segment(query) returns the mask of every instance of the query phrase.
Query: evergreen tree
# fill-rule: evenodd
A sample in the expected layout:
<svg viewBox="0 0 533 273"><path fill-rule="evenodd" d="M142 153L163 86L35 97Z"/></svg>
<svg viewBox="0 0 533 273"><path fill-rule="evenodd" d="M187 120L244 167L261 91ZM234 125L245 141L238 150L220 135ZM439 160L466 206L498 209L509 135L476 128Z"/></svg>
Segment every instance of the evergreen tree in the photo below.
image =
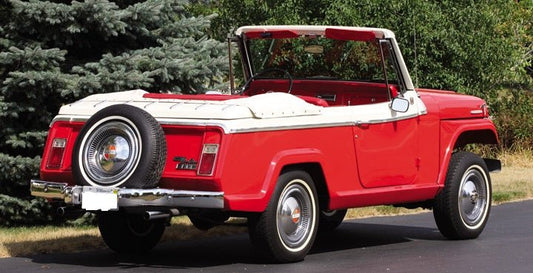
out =
<svg viewBox="0 0 533 273"><path fill-rule="evenodd" d="M0 211L12 211L13 219L37 207L42 210L43 204L14 202L12 197L30 199L28 188L30 179L38 177L38 170L49 124L61 105L93 93L100 93L140 88L155 92L172 92L195 93L222 81L227 68L226 45L206 36L212 16L192 16L188 11L189 2L185 0L149 0L143 1L127 0L88 0L80 1L58 0L43 1L33 0L0 0L0 194L7 194L11 196L0 195ZM9 222L9 215L0 217L0 224ZM5 209L18 203L21 209Z"/></svg>

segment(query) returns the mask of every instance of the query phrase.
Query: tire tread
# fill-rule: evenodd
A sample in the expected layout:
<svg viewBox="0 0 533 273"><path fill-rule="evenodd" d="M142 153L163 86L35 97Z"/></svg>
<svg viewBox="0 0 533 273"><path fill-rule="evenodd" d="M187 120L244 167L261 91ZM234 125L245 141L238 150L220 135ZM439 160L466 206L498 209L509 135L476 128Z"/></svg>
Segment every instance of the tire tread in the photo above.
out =
<svg viewBox="0 0 533 273"><path fill-rule="evenodd" d="M268 205L266 210L262 213L249 217L248 223L250 239L256 250L261 257L273 262L282 263L294 262L303 260L312 246L318 230L318 201L315 186L311 177L307 172L296 170L292 170L281 174L279 178L274 192ZM311 190L312 197L315 201L314 216L315 221L310 236L312 236L307 245L300 252L290 252L283 247L277 234L276 211L279 198L287 183L297 178L301 179L307 183Z"/></svg>
<svg viewBox="0 0 533 273"><path fill-rule="evenodd" d="M437 195L434 201L433 212L435 220L441 234L447 238L456 240L477 238L484 228L490 213L491 192L490 179L486 165L480 157L472 153L463 151L453 153L450 161L443 190ZM484 222L477 230L469 229L463 224L459 210L457 197L462 177L465 171L474 163L482 167L487 177L489 186L488 191L487 210Z"/></svg>

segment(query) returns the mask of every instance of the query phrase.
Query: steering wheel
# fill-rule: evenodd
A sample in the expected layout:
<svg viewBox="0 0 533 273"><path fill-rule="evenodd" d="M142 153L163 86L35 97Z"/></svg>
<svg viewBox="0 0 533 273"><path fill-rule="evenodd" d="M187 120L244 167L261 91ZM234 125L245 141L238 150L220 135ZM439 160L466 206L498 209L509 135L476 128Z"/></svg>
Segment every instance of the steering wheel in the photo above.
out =
<svg viewBox="0 0 533 273"><path fill-rule="evenodd" d="M257 77L270 72L276 71L283 72L286 77L288 78L289 82L289 87L287 92L290 94L292 90L293 82L293 81L292 77L288 71L283 69L277 68L269 68L258 72L249 78L245 83L241 89L237 94L242 95L248 89L251 82L258 78Z"/></svg>

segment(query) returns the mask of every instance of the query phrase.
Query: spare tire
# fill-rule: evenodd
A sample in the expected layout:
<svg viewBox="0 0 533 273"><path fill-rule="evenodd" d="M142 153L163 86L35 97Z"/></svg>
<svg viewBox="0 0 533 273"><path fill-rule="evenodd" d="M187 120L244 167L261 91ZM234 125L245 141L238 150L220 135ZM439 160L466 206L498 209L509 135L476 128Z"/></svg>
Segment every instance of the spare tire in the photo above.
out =
<svg viewBox="0 0 533 273"><path fill-rule="evenodd" d="M94 114L85 124L78 135L74 147L72 159L72 170L75 181L79 185L106 187L151 188L157 186L162 174L165 163L167 148L165 136L161 127L154 117L140 108L124 104L108 106Z"/></svg>

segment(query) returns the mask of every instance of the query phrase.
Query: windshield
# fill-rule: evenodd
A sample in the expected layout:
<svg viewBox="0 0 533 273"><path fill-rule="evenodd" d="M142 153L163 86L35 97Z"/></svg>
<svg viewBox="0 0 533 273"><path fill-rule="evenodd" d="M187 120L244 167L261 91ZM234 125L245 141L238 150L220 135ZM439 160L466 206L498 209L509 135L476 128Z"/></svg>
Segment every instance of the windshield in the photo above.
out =
<svg viewBox="0 0 533 273"><path fill-rule="evenodd" d="M364 41L340 40L329 39L321 36L300 36L296 38L268 39L251 39L247 41L252 69L254 74L275 68L285 70L295 79L323 79L372 82L385 82L385 75L378 40ZM396 83L396 78L388 48L384 47L383 52L386 65L388 83ZM269 73L260 77L267 78L273 74Z"/></svg>

